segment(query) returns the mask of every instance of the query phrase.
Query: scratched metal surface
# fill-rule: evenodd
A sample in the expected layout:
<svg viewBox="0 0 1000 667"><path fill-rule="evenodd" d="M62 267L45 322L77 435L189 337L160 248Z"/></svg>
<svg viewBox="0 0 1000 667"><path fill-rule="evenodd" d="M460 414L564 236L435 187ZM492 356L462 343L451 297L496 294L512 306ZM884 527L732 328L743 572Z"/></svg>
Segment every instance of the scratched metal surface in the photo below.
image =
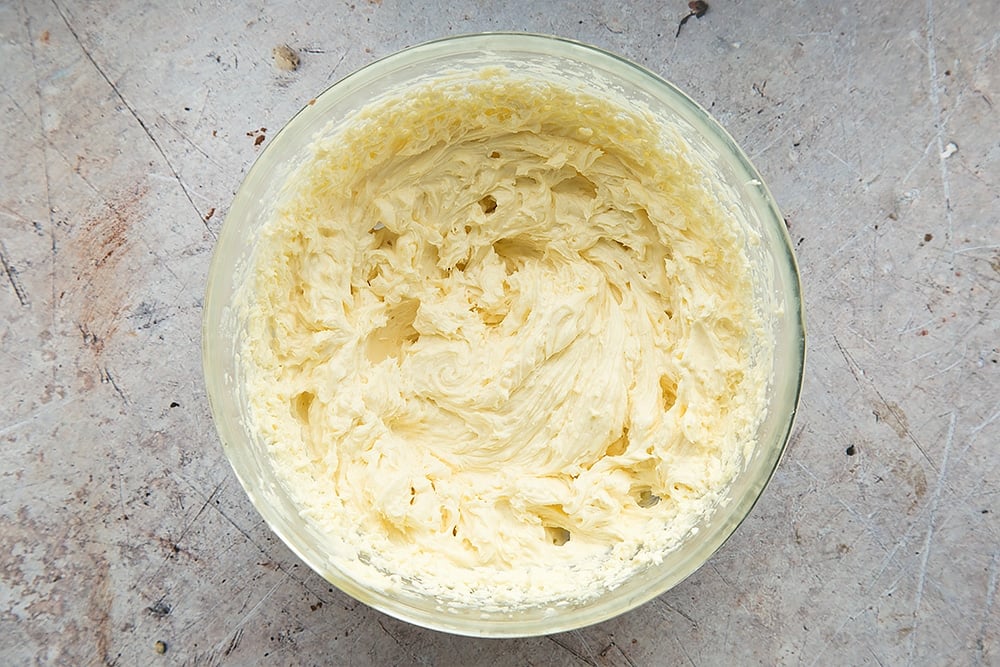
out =
<svg viewBox="0 0 1000 667"><path fill-rule="evenodd" d="M425 7L403 2L186 3L60 0L17 0L0 4L0 105L0 388L0 662L7 664L379 664L608 665L761 663L770 664L998 664L1000 346L1000 164L1000 2L712 2L709 13L674 35L686 2L508 4L456 0ZM558 33L620 52L674 81L717 115L759 166L786 213L798 251L808 305L809 365L798 428L776 477L749 519L708 565L675 589L630 614L577 632L529 640L473 641L411 627L356 603L310 572L264 526L234 480L211 424L199 369L200 307L210 251L236 187L268 137L329 83L382 55L437 36L495 28ZM270 50L283 42L301 51L298 71L277 71Z"/></svg>

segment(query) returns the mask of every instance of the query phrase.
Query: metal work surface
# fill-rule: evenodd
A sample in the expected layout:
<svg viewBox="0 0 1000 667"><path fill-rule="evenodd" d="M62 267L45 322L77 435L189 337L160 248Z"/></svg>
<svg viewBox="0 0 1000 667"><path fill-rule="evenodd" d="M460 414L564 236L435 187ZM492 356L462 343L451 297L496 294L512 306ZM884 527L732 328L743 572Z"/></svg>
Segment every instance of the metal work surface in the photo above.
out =
<svg viewBox="0 0 1000 667"><path fill-rule="evenodd" d="M0 260L0 661L4 664L327 664L360 665L999 664L1000 318L1000 2L716 2L675 35L687 2L607 3L365 2L210 3L17 0L0 4ZM712 112L746 149L785 212L800 262L809 319L807 376L796 432L773 481L737 534L701 569L678 587L629 614L576 632L522 640L475 640L423 630L378 613L337 591L303 565L262 523L230 470L210 419L200 368L200 308L213 244L238 184L271 135L326 86L382 55L440 36L487 30L516 30L557 34L597 45L634 60L674 82ZM299 54L298 68L271 50L285 43Z"/></svg>

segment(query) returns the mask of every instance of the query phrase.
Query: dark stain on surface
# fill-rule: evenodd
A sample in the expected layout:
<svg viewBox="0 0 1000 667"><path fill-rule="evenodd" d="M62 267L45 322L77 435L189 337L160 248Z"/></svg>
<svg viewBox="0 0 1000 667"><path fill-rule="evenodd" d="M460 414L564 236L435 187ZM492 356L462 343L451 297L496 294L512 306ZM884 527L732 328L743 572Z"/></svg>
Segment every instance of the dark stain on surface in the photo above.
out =
<svg viewBox="0 0 1000 667"><path fill-rule="evenodd" d="M876 403L874 408L878 413L880 420L888 424L900 439L906 439L910 432L908 420L905 413L897 403L887 401L880 405Z"/></svg>
<svg viewBox="0 0 1000 667"><path fill-rule="evenodd" d="M162 598L156 601L153 605L147 607L146 611L156 618L163 618L169 615L172 609L171 605Z"/></svg>
<svg viewBox="0 0 1000 667"><path fill-rule="evenodd" d="M928 486L926 473L921 465L916 461L900 457L892 467L893 476L904 484L901 489L909 487L910 491L906 495L910 501L907 507L907 515L916 512L927 492Z"/></svg>
<svg viewBox="0 0 1000 667"><path fill-rule="evenodd" d="M109 563L104 557L94 555L94 567L91 594L88 602L86 616L96 639L96 654L103 658L105 664L114 664L115 660L110 654L111 648L111 615L112 595Z"/></svg>
<svg viewBox="0 0 1000 667"><path fill-rule="evenodd" d="M70 280L70 288L64 296L78 308L77 326L87 347L98 357L102 354L106 345L117 331L130 287L135 284L134 242L131 234L132 228L141 215L143 201L149 189L143 185L136 185L103 204L100 210L80 224L76 232L68 241L73 255L71 259L73 275Z"/></svg>
<svg viewBox="0 0 1000 667"><path fill-rule="evenodd" d="M156 302L142 301L131 313L128 318L138 330L150 329L170 318L169 308L162 304Z"/></svg>
<svg viewBox="0 0 1000 667"><path fill-rule="evenodd" d="M23 604L24 615L14 636L48 646L47 664L114 664L118 657L112 650L113 585L109 562L114 557L104 551L104 547L93 539L93 524L81 513L43 511L37 515L25 507L20 507L12 517L0 517L0 578L5 588ZM91 509L101 514L111 508L103 499L91 495Z"/></svg>

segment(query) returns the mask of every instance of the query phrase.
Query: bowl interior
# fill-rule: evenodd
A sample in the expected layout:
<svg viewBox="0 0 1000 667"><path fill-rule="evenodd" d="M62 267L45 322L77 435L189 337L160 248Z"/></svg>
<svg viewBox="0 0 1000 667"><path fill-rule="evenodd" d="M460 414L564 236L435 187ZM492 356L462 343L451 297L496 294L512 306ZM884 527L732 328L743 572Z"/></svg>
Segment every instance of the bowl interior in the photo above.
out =
<svg viewBox="0 0 1000 667"><path fill-rule="evenodd" d="M211 264L204 308L203 349L204 372L212 413L228 459L253 504L277 535L310 567L346 593L388 614L419 625L460 634L483 636L523 636L558 632L598 622L638 606L674 586L703 564L745 518L773 473L789 435L800 392L804 360L804 333L798 272L784 221L760 176L730 136L702 108L668 82L638 66L596 48L552 37L520 34L481 34L446 39L414 47L380 60L335 84L299 113L276 135L254 164L240 188L224 224ZM721 173L726 196L761 240L750 246L759 299L774 306L769 314L774 347L773 376L755 449L729 490L727 501L679 548L667 554L660 565L642 571L606 595L580 606L473 615L450 612L432 600L411 598L364 588L342 573L319 547L322 541L302 518L280 483L259 437L251 429L241 375L240 342L243 331L233 300L249 275L254 244L274 210L288 175L307 158L314 138L331 122L361 108L376 95L446 70L479 69L490 63L542 74L568 82L620 93L679 123L690 143Z"/></svg>

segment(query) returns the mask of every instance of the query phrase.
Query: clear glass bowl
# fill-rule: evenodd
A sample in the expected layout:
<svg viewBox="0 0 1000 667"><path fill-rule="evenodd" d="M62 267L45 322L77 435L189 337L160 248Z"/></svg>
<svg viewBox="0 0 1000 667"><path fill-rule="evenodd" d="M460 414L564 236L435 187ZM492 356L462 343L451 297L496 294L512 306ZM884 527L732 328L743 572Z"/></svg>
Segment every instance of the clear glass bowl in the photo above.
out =
<svg viewBox="0 0 1000 667"><path fill-rule="evenodd" d="M634 608L667 591L700 567L724 542L748 514L773 473L789 437L801 387L805 348L802 303L797 267L783 218L760 176L730 135L702 108L673 85L636 64L590 46L550 36L498 33L461 36L423 44L381 59L335 84L298 113L267 145L242 183L225 221L210 268L204 308L203 366L211 409L226 455L251 501L275 533L311 568L349 595L381 611L421 626L464 635L502 637L539 635L569 630L605 620ZM435 600L406 598L369 589L341 573L320 548L320 537L303 521L275 474L260 438L248 427L247 404L241 384L240 339L243 333L234 305L234 295L247 278L254 246L289 173L309 156L309 145L332 119L342 118L374 98L421 77L460 68L479 69L488 64L502 64L510 68L537 65L557 70L566 81L595 82L644 104L654 113L681 125L689 143L719 171L734 205L762 240L752 248L759 300L769 305L773 337L774 366L767 407L754 451L729 491L728 498L680 547L667 554L659 565L638 573L617 588L578 607L472 614L443 610Z"/></svg>

